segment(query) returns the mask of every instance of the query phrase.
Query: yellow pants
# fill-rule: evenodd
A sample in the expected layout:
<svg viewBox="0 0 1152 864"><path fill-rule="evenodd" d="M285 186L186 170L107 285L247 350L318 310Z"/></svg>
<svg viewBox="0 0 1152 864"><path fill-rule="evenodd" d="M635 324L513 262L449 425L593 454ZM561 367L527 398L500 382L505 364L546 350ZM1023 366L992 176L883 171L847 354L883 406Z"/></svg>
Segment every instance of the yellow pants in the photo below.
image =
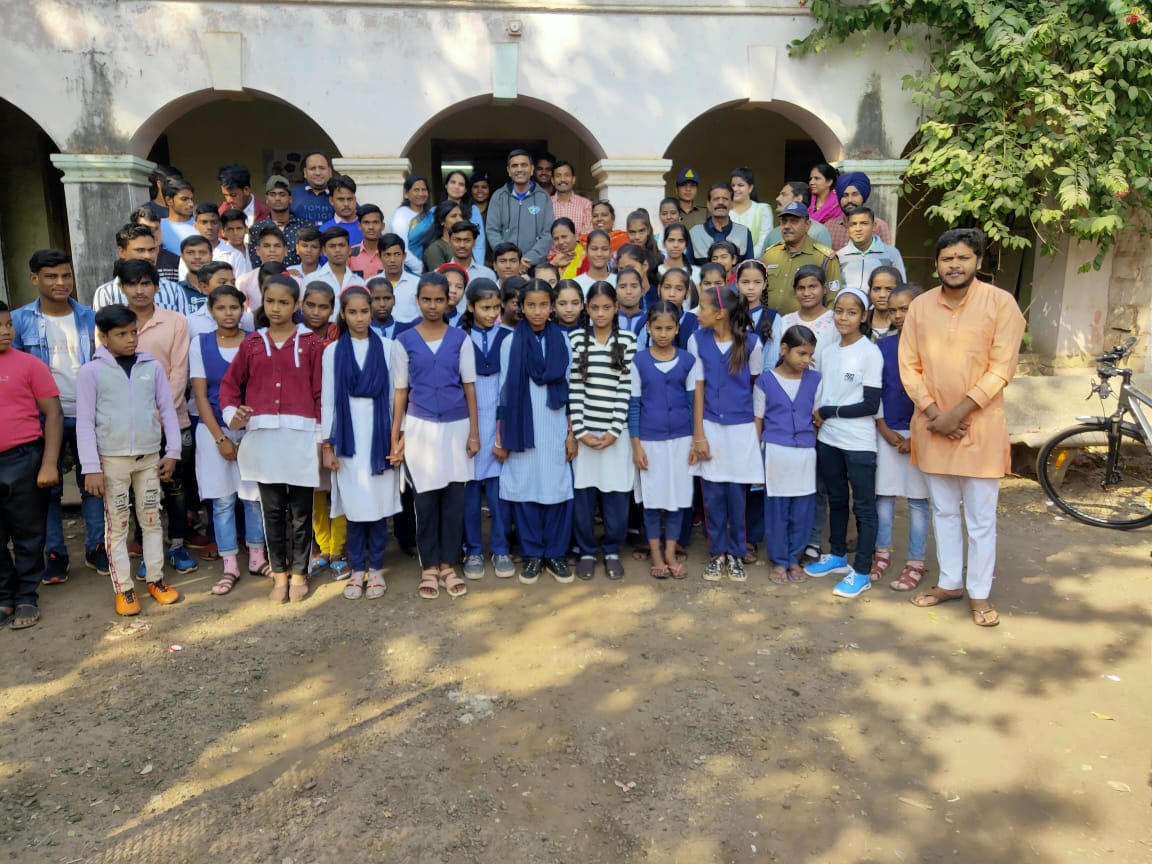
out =
<svg viewBox="0 0 1152 864"><path fill-rule="evenodd" d="M329 558L344 556L347 539L347 517L339 516L334 518L330 517L329 493L325 491L317 491L314 498L313 525L316 542L322 555Z"/></svg>

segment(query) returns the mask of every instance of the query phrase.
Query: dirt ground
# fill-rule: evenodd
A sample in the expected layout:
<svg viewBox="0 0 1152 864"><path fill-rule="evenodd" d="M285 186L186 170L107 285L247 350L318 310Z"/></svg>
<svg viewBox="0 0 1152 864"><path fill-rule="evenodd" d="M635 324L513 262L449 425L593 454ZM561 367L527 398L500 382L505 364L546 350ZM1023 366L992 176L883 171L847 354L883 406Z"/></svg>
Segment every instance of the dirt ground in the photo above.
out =
<svg viewBox="0 0 1152 864"><path fill-rule="evenodd" d="M327 578L305 603L272 607L265 580L246 577L228 598L209 595L219 564L171 581L187 594L181 604L161 609L145 596L143 616L116 620L109 582L75 565L67 585L42 589L43 623L32 631L0 633L3 657L0 860L27 862L240 862L580 862L981 862L1152 862L1149 773L1152 534L1106 532L1056 517L1033 481L1006 481L1001 503L999 576L994 595L1004 620L998 629L976 628L961 602L921 611L884 586L853 602L832 598L830 580L774 588L758 564L746 584L702 582L703 544L695 539L689 580L657 582L632 560L625 581L525 586L488 576L463 599L419 600L414 561L394 559L384 600L348 602Z"/></svg>

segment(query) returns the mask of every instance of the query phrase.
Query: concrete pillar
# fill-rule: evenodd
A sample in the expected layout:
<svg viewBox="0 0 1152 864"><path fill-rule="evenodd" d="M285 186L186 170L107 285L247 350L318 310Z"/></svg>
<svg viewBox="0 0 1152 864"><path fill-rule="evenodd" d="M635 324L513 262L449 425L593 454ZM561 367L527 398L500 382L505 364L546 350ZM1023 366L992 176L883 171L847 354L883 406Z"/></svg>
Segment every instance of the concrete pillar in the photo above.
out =
<svg viewBox="0 0 1152 864"><path fill-rule="evenodd" d="M1079 271L1081 267L1092 262L1098 252L1096 244L1065 239L1053 256L1040 255L1036 257L1031 303L1028 315L1033 352L1038 355L1041 363L1055 370L1064 367L1083 365L1084 358L1099 353L1127 334L1112 332L1109 322L1108 296L1113 266L1113 255L1108 253L1100 270Z"/></svg>
<svg viewBox="0 0 1152 864"><path fill-rule="evenodd" d="M404 180L411 171L411 161L405 157L351 157L332 159L334 171L352 178L357 184L357 204L376 204L384 212L386 225L402 201Z"/></svg>
<svg viewBox="0 0 1152 864"><path fill-rule="evenodd" d="M130 212L151 198L146 178L155 166L152 162L132 155L59 153L49 155L53 165L63 172L63 182L78 298L82 303L90 302L96 288L110 278L116 257L115 232L126 223Z"/></svg>
<svg viewBox="0 0 1152 864"><path fill-rule="evenodd" d="M909 160L899 159L844 159L835 166L842 173L853 171L861 172L867 175L872 185L872 190L867 203L877 214L887 222L891 230L891 238L893 245L897 245L898 209L899 194L903 179L903 175L909 164Z"/></svg>
<svg viewBox="0 0 1152 864"><path fill-rule="evenodd" d="M599 198L610 200L616 212L616 228L622 230L626 227L624 222L629 212L642 208L647 210L654 226L659 226L658 207L660 200L666 196L665 176L672 168L672 161L667 159L632 160L606 158L598 161L591 166L591 173L596 182Z"/></svg>

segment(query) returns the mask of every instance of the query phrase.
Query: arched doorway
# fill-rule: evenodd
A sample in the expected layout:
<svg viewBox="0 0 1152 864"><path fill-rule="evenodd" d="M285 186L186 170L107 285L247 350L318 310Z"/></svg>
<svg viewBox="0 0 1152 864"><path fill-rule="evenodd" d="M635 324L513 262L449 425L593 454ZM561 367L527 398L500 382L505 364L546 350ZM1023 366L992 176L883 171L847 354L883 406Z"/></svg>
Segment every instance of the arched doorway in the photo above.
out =
<svg viewBox="0 0 1152 864"><path fill-rule="evenodd" d="M663 155L674 163L668 179L669 194L673 194L676 175L685 168L693 167L701 178L701 200L709 183L726 181L734 167L750 167L756 177L759 200L772 203L784 182L791 180L807 180L812 164L832 161L841 158L842 146L834 132L818 117L798 106L783 102L762 103L740 102L718 106L696 117L675 136Z"/></svg>
<svg viewBox="0 0 1152 864"><path fill-rule="evenodd" d="M4 182L0 189L0 255L4 264L0 276L0 293L13 307L34 300L35 292L29 283L27 262L34 250L46 248L69 249L64 192L59 173L50 162L49 155L60 152L58 146L33 119L10 102L0 99L0 126L5 132L0 138L0 158L5 166Z"/></svg>
<svg viewBox="0 0 1152 864"><path fill-rule="evenodd" d="M214 91L201 91L173 101L157 112L138 129L131 142L131 151L152 161L177 167L194 186L199 200L220 200L220 193L217 175L221 165L234 162L244 164L250 169L256 194L262 199L264 183L273 173L285 174L293 183L302 182L300 159L309 151L322 151L332 157L341 155L326 132L303 111L275 96L254 91L225 94Z"/></svg>
<svg viewBox="0 0 1152 864"><path fill-rule="evenodd" d="M505 169L508 151L523 147L534 154L548 152L575 165L577 192L595 198L595 186L590 169L592 164L605 156L604 151L588 129L568 113L546 102L522 96L511 102L494 102L489 94L455 104L431 118L410 139L403 152L411 161L413 173L428 177L433 183L437 199L441 197L443 176L456 168L470 174L478 170L487 171L494 187L508 180Z"/></svg>

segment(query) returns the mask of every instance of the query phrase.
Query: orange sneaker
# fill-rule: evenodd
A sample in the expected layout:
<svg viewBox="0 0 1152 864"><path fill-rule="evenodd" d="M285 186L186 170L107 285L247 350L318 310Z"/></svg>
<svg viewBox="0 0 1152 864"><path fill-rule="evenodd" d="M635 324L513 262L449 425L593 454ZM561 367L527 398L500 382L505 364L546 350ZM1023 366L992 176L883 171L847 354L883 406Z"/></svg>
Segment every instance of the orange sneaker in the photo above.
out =
<svg viewBox="0 0 1152 864"><path fill-rule="evenodd" d="M135 591L130 589L129 591L116 593L115 598L115 609L117 614L123 616L132 616L140 614L141 610L141 605Z"/></svg>
<svg viewBox="0 0 1152 864"><path fill-rule="evenodd" d="M162 605L170 605L180 601L180 593L173 588L167 585L163 578L155 582L148 582L146 588L155 601Z"/></svg>

